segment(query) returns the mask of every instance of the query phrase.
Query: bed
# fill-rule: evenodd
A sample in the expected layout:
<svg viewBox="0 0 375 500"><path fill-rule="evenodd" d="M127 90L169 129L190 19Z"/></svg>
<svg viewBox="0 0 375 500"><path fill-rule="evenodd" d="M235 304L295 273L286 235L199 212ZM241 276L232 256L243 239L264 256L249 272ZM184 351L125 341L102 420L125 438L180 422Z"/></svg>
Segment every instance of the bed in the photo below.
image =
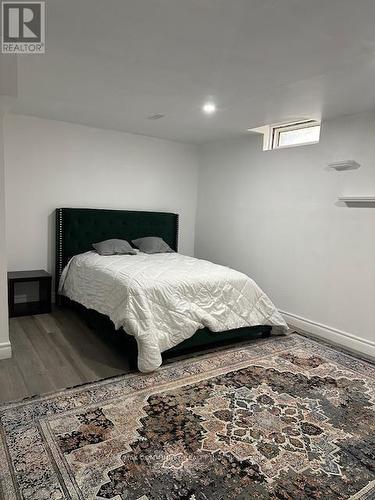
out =
<svg viewBox="0 0 375 500"><path fill-rule="evenodd" d="M211 347L218 342L243 340L256 334L283 333L287 330L286 324L271 301L255 283L245 275L229 268L177 253L179 216L171 213L69 208L56 209L56 272L57 298L63 297L66 303L78 303L82 307L112 321L113 329L136 339L138 368L144 372L154 371L162 362L162 353L175 350L184 351L196 346ZM125 239L129 241L146 236L160 236L175 252L171 253L103 256L98 255L92 248L92 243L112 238Z"/></svg>

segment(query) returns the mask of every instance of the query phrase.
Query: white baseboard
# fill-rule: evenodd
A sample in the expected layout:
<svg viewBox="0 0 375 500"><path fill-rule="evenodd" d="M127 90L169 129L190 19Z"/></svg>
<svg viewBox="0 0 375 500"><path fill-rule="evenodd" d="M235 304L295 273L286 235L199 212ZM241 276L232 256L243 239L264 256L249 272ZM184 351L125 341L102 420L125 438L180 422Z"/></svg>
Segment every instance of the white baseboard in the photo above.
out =
<svg viewBox="0 0 375 500"><path fill-rule="evenodd" d="M357 336L322 324L285 311L280 311L287 323L291 326L293 326L307 334L348 349L375 360L375 342L361 338Z"/></svg>
<svg viewBox="0 0 375 500"><path fill-rule="evenodd" d="M0 360L3 359L11 358L12 357L12 353L11 346L10 342L3 342L5 343L0 343Z"/></svg>

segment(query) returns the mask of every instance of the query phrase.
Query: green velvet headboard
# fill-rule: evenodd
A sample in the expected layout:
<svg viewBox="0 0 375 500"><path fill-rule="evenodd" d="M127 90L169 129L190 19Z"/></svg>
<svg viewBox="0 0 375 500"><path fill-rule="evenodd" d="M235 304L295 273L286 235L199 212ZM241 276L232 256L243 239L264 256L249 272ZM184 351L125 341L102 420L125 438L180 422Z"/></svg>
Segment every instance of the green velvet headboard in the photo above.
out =
<svg viewBox="0 0 375 500"><path fill-rule="evenodd" d="M56 213L56 284L57 286L63 269L71 257L92 249L92 243L113 238L125 239L130 241L137 238L149 236L158 236L164 239L173 250L178 251L178 214L159 212L75 208L57 208Z"/></svg>

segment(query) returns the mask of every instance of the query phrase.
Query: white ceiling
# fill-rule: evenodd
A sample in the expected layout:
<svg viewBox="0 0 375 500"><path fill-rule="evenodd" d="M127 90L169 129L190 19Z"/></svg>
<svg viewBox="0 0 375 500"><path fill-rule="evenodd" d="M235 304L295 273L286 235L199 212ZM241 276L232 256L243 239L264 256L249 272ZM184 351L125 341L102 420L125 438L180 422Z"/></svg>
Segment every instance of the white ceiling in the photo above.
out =
<svg viewBox="0 0 375 500"><path fill-rule="evenodd" d="M195 143L243 134L245 129L293 118L327 118L375 108L375 0L47 0L47 53L43 56L19 56L19 97L14 108L14 112ZM209 96L217 102L219 109L215 116L204 116L199 108ZM147 117L157 113L166 114L162 120L150 121Z"/></svg>

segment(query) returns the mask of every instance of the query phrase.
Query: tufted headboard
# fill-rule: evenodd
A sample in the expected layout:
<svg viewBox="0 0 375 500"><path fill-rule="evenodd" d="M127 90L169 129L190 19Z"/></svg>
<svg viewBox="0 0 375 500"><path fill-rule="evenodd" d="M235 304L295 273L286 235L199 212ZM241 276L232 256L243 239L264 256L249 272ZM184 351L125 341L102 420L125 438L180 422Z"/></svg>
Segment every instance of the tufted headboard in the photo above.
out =
<svg viewBox="0 0 375 500"><path fill-rule="evenodd" d="M92 243L113 238L125 239L130 241L137 238L149 236L158 236L164 239L173 250L178 250L178 229L179 215L174 213L99 209L72 208L57 208L56 213L56 287L58 286L59 280L64 267L72 256L92 249Z"/></svg>

